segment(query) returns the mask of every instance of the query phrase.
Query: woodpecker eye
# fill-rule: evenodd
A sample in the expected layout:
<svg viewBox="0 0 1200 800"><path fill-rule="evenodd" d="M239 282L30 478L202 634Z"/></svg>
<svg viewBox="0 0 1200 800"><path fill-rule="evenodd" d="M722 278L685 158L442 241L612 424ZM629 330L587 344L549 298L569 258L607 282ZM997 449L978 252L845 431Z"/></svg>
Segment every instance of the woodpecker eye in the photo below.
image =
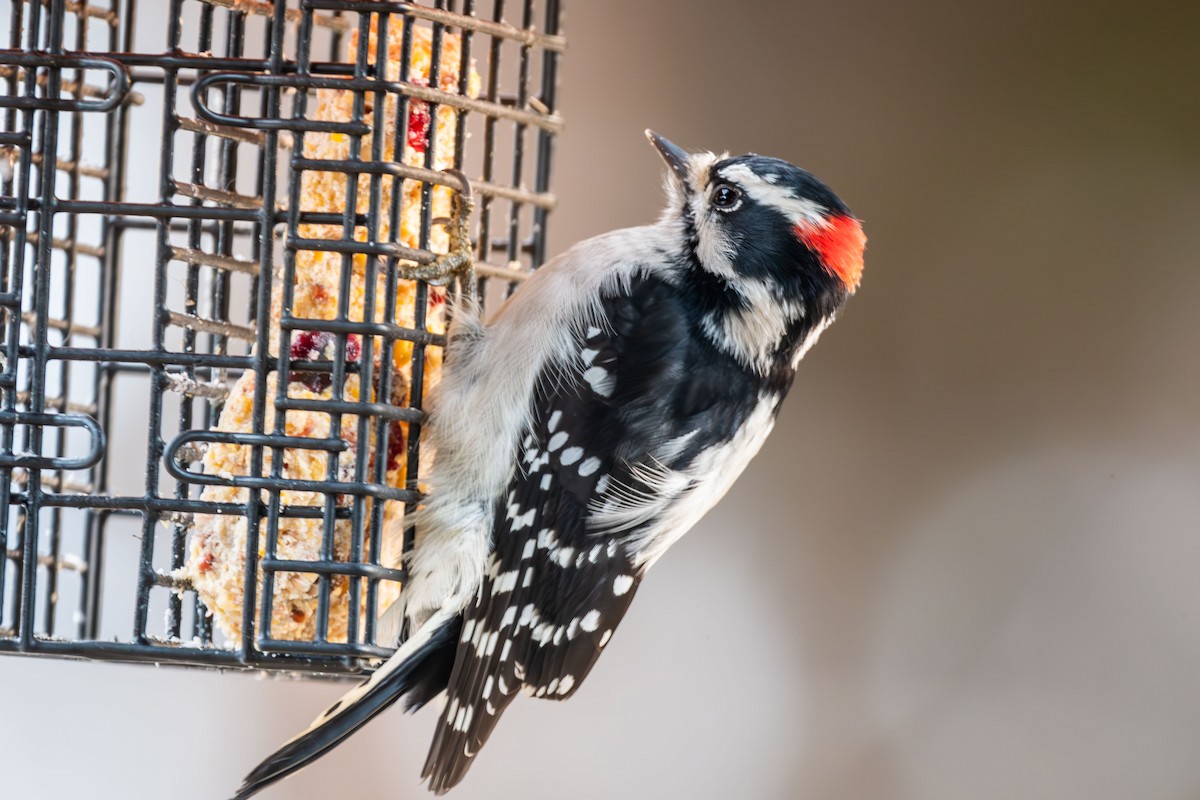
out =
<svg viewBox="0 0 1200 800"><path fill-rule="evenodd" d="M729 185L722 185L717 188L713 194L712 202L715 207L726 210L734 208L741 201L741 192L737 189Z"/></svg>

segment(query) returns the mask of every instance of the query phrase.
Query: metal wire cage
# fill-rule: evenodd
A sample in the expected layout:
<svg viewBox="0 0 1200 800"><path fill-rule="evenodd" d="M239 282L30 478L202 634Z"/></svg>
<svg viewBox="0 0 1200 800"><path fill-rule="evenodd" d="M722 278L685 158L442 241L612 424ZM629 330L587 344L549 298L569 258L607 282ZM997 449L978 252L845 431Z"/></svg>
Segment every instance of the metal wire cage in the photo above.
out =
<svg viewBox="0 0 1200 800"><path fill-rule="evenodd" d="M374 0L10 0L0 59L0 473L9 490L0 499L0 652L342 675L360 673L391 651L377 620L404 577L400 561L386 553L389 525L408 548L414 534L402 521L420 497L422 402L439 363L445 309L442 291L404 278L406 268L431 262L448 247L438 204L464 185L446 166L469 176L477 203L470 230L483 296L501 294L544 258L554 136L561 127L556 96L561 14L559 0L438 0L431 5ZM213 568L214 551L237 576L223 630L193 578ZM238 553L203 550L196 538L216 530L241 536ZM315 537L316 554L291 556L286 548L305 530ZM279 609L282 586L301 586L305 603ZM216 466L216 452L236 454L240 468ZM229 425L235 402L245 419Z"/></svg>

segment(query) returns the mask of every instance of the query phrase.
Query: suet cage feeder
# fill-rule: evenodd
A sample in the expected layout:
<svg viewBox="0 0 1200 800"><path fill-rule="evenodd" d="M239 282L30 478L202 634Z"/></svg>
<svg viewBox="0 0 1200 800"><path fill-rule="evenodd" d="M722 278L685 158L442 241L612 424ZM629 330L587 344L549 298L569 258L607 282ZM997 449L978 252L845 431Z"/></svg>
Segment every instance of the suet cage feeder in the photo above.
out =
<svg viewBox="0 0 1200 800"><path fill-rule="evenodd" d="M361 675L391 651L378 626L385 587L403 583L402 561L385 561L377 532L390 503L410 512L420 500L422 372L445 339L426 322L439 290L404 281L404 268L436 259L436 193L462 190L455 168L473 189L472 250L483 297L501 295L544 259L554 138L563 123L557 112L557 72L564 43L559 0L438 0L430 5L369 0L10 0L0 66L0 478L9 487L0 504L0 653L331 675ZM185 574L199 519L246 526L239 631L226 636ZM343 297L360 277L369 297L356 320L350 299L321 319L306 319L296 305L297 265L307 258L333 265ZM276 585L297 576L313 588L312 635L292 638L272 630ZM311 560L287 559L279 551L295 519L317 527L321 553ZM341 188L345 208L306 208L304 175L314 172ZM269 391L305 375L318 390L356 380L360 397ZM248 386L246 427L224 431L219 421L240 380ZM203 458L214 447L239 447L247 467L239 472L208 470ZM302 452L329 464L320 480L288 475L287 454ZM324 435L289 431L288 414L315 414L327 421ZM306 369L294 351L299 336L329 347ZM396 486L376 456L389 440L405 478ZM409 353L408 393L393 390L404 377L382 353ZM313 155L319 141L345 142L338 159ZM344 117L320 113L330 96L344 104ZM344 605L344 632L333 634L337 597ZM431 48L421 75L415 73L420 46Z"/></svg>

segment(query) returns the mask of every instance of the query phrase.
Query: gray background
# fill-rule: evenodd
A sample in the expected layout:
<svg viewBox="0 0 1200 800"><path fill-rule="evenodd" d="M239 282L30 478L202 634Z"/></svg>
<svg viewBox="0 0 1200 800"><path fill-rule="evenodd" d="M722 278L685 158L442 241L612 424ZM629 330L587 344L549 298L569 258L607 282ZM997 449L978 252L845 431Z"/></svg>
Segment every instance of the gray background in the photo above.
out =
<svg viewBox="0 0 1200 800"><path fill-rule="evenodd" d="M1200 293L1200 126L1196 12L1171 3L959 3L574 2L569 3L562 107L570 126L560 141L553 251L590 234L651 219L661 200L659 163L640 135L648 125L689 147L763 152L793 160L828 180L864 221L870 241L863 289L805 363L773 437L729 497L658 565L584 689L568 704L517 702L454 798L787 798L957 800L964 798L1192 798L1200 796L1200 584L1200 366L1195 302ZM175 670L0 659L0 794L9 797L222 798L255 762L332 700L342 687ZM422 798L416 779L434 720L428 711L412 719L393 712L266 798Z"/></svg>

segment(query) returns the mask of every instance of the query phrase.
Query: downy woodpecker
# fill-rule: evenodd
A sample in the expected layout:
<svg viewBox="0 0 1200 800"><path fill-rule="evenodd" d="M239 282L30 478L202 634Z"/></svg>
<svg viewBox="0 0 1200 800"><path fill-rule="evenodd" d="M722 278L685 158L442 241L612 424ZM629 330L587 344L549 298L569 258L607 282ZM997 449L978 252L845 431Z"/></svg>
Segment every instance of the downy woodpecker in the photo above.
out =
<svg viewBox="0 0 1200 800"><path fill-rule="evenodd" d="M436 454L402 602L410 635L386 663L250 774L236 797L245 798L323 754L398 699L411 711L444 692L447 696L423 773L434 793L444 793L461 780L503 712L519 692L561 701L576 692L612 636L650 566L723 496L766 440L800 361L860 283L865 239L859 222L832 191L806 171L771 157L689 153L647 130L668 168L668 204L658 222L585 240L537 271L485 324L470 302L459 303L448 339L445 367L426 435Z"/></svg>

